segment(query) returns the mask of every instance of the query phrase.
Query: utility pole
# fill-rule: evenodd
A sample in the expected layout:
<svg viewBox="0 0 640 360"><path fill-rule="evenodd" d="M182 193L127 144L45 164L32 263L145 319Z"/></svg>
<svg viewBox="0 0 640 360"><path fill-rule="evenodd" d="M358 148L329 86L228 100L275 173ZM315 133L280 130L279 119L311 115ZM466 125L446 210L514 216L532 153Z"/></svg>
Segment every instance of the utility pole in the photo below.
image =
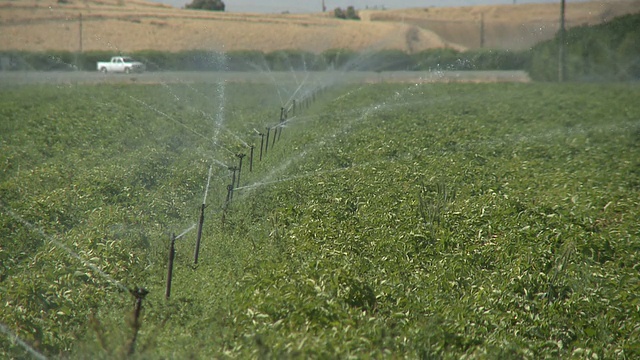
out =
<svg viewBox="0 0 640 360"><path fill-rule="evenodd" d="M80 13L79 16L79 52L82 53L83 51L83 20L82 13Z"/></svg>
<svg viewBox="0 0 640 360"><path fill-rule="evenodd" d="M79 13L79 37L78 35L79 41L79 46L78 53L76 53L75 61L76 69L76 70L80 70L81 66L80 65L80 57L82 56L83 50L83 22L82 13Z"/></svg>
<svg viewBox="0 0 640 360"><path fill-rule="evenodd" d="M481 13L480 26L480 47L481 49L484 48L485 38L485 30L484 17L484 13Z"/></svg>
<svg viewBox="0 0 640 360"><path fill-rule="evenodd" d="M566 35L565 24L565 0L561 0L560 18L559 43L559 51L558 78L559 82L564 82L566 76L565 72L566 70L565 61L566 63L565 54L565 39Z"/></svg>

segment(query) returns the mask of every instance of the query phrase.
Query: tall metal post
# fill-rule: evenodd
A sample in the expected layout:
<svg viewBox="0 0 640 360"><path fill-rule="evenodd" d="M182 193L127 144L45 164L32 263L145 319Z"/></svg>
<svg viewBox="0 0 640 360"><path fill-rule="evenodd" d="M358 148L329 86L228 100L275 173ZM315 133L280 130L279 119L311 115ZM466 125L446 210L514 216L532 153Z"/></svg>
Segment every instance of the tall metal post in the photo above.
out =
<svg viewBox="0 0 640 360"><path fill-rule="evenodd" d="M272 144L272 148L273 148L276 142L278 133L278 126L276 126L278 125L274 126L274 132Z"/></svg>
<svg viewBox="0 0 640 360"><path fill-rule="evenodd" d="M564 82L566 77L565 41L566 34L565 25L565 0L561 0L560 19L559 42L559 51L558 78L559 82Z"/></svg>
<svg viewBox="0 0 640 360"><path fill-rule="evenodd" d="M262 133L258 134L261 136L261 142L259 158L260 162L262 159L263 154L264 140L264 135L266 135Z"/></svg>
<svg viewBox="0 0 640 360"><path fill-rule="evenodd" d="M198 229L196 245L194 253L194 264L198 263L200 244L201 244L202 230L203 229L204 217L206 205L204 202L201 207Z"/></svg>
<svg viewBox="0 0 640 360"><path fill-rule="evenodd" d="M266 137L265 150L265 155L267 154L268 150L269 143L270 131L271 130L268 126L267 129Z"/></svg>
<svg viewBox="0 0 640 360"><path fill-rule="evenodd" d="M133 329L134 331L133 335L129 343L128 355L133 355L135 351L135 347L138 333L141 327L140 317L142 306L142 302L146 296L149 292L143 288L137 288L134 290L130 290L131 293L136 299L134 311Z"/></svg>
<svg viewBox="0 0 640 360"><path fill-rule="evenodd" d="M228 169L233 172L232 177L232 179L231 186L234 187L236 186L236 173L238 169L238 167L232 166L233 167L229 167Z"/></svg>
<svg viewBox="0 0 640 360"><path fill-rule="evenodd" d="M481 49L484 48L485 40L485 28L484 17L484 13L481 13L480 24L480 47Z"/></svg>
<svg viewBox="0 0 640 360"><path fill-rule="evenodd" d="M80 13L79 16L79 52L82 53L83 51L83 20L82 13Z"/></svg>
<svg viewBox="0 0 640 360"><path fill-rule="evenodd" d="M172 280L173 266L174 262L175 252L175 243L176 237L174 232L171 236L171 240L169 256L168 265L168 270L166 288L165 297L168 301L169 297L170 299Z"/></svg>
<svg viewBox="0 0 640 360"><path fill-rule="evenodd" d="M240 187L240 175L241 175L243 159L246 155L247 154L241 153L240 153L236 155L239 159L238 174L237 179L237 183L236 187Z"/></svg>
<svg viewBox="0 0 640 360"><path fill-rule="evenodd" d="M250 147L250 162L249 167L250 165L249 171L252 172L253 162L254 151L255 145L252 144Z"/></svg>

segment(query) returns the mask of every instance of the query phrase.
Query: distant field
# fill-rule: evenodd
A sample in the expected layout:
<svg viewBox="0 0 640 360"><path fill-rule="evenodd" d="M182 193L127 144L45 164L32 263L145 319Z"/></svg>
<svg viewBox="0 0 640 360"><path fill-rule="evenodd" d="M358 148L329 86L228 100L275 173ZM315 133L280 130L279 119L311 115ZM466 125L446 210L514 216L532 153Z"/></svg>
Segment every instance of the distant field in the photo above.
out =
<svg viewBox="0 0 640 360"><path fill-rule="evenodd" d="M627 84L350 84L334 79L323 82L291 75L290 82L277 78L271 83L194 82L149 84L33 84L0 90L0 284L2 299L0 323L34 349L49 357L92 358L122 358L132 351L135 358L473 358L638 358L640 354L639 275L640 215L640 88ZM170 234L186 234L177 241L172 296L164 299ZM0 334L0 358L28 357L26 348ZM207 204L199 264L193 265L196 225L203 201ZM147 289L135 345L134 298L127 292L141 286ZM229 201L228 187L241 153L247 154L239 183ZM256 146L251 173L248 169L250 144ZM271 142L258 159L266 132ZM291 109L281 120L281 108Z"/></svg>
<svg viewBox="0 0 640 360"><path fill-rule="evenodd" d="M502 49L521 50L527 49L539 42L553 38L559 29L559 2L552 3L508 5L498 6L480 6L428 8L365 12L364 16L372 21L400 22L434 32L447 42L458 44L470 49L476 49L481 47ZM593 25L609 21L615 17L627 14L640 12L640 1L636 0L606 1L566 2L566 27Z"/></svg>
<svg viewBox="0 0 640 360"><path fill-rule="evenodd" d="M526 82L531 81L525 71L438 71L424 72L420 71L356 72L228 72L150 72L132 75L118 74L104 74L97 72L67 72L0 72L0 87L11 88L17 85L38 84L133 84L140 83L144 84L159 83L171 84L176 83L215 83L221 81L259 83L281 83L301 81L305 79L312 82L321 81L328 78L351 83L376 83L385 82L396 83L471 82Z"/></svg>
<svg viewBox="0 0 640 360"><path fill-rule="evenodd" d="M538 42L552 38L558 28L558 4L528 4L450 8L426 8L386 11L361 10L362 21L347 21L335 19L330 12L314 14L279 14L223 13L178 9L152 2L107 0L95 1L15 0L0 2L0 50L45 51L49 50L130 52L143 50L178 51L196 49L221 51L252 50L267 52L286 49L294 49L320 53L328 49L349 49L353 50L398 49L410 53L436 48L475 49L480 47L504 49L526 49ZM567 10L567 25L572 26L605 22L616 16L639 11L640 0L569 2Z"/></svg>

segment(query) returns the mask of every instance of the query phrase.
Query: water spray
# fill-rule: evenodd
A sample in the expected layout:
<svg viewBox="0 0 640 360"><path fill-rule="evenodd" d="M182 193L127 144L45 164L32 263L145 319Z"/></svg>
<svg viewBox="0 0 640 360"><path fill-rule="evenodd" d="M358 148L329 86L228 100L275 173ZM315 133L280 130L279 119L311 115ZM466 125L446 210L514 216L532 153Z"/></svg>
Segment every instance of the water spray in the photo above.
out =
<svg viewBox="0 0 640 360"><path fill-rule="evenodd" d="M204 214L206 206L206 201L212 173L212 166L210 166L208 176L207 184L205 189L205 193L201 207L200 216L198 226L198 230L196 244L194 252L194 264L197 265L198 260L202 234L204 219Z"/></svg>
<svg viewBox="0 0 640 360"><path fill-rule="evenodd" d="M121 290L125 292L129 290L124 284L116 280L97 266L86 260L85 260L64 244L53 237L47 234L40 228L25 220L10 209L6 207L0 201L0 208L4 209L10 216L27 227L30 231L36 232L55 246L60 249L61 249L87 267L95 272L108 282L114 285Z"/></svg>
<svg viewBox="0 0 640 360"><path fill-rule="evenodd" d="M21 339L16 335L12 333L10 329L5 326L4 324L0 323L0 331L6 334L11 341L16 343L22 347L30 354L35 358L39 360L48 360L45 356L39 353L38 351Z"/></svg>
<svg viewBox="0 0 640 360"><path fill-rule="evenodd" d="M280 134L282 133L283 129L282 125L284 124L286 119L285 118L284 111L284 107L281 107L280 121L279 119L279 121L281 126L280 131L278 135L278 141L280 138Z"/></svg>
<svg viewBox="0 0 640 360"><path fill-rule="evenodd" d="M179 239L188 233L196 227L196 224L193 224L192 226L182 232L180 235L176 236L175 233L172 233L171 238L169 255L168 264L168 268L166 288L165 297L167 300L170 298L171 290L173 269L175 254L175 240Z"/></svg>

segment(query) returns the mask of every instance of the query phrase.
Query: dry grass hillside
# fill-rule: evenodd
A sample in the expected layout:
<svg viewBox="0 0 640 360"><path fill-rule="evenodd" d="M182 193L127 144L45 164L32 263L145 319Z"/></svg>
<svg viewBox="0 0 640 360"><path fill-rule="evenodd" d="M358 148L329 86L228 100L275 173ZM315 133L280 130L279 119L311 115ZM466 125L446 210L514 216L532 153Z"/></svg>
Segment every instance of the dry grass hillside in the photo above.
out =
<svg viewBox="0 0 640 360"><path fill-rule="evenodd" d="M552 38L559 30L559 2L555 3L505 5L499 6L485 6L413 9L378 11L363 11L360 16L365 20L408 24L435 32L445 40L469 48L478 48L482 47L519 50L528 48L539 42ZM578 2L568 2L566 8L566 23L568 27L586 24L591 25L601 23L621 15L640 12L640 0L606 0L602 1Z"/></svg>
<svg viewBox="0 0 640 360"><path fill-rule="evenodd" d="M484 46L517 49L529 47L536 42L551 37L557 30L558 5L546 4L411 9L392 11L361 11L362 21L348 21L335 19L327 14L278 14L222 13L179 9L140 0L8 0L0 3L0 50L24 50L33 51L56 50L76 51L107 50L126 52L151 49L165 51L176 51L192 49L230 50L257 50L267 52L283 49L297 49L319 53L330 48L367 49L398 49L411 52L432 48L451 47L459 49L480 47L481 18L484 22ZM598 23L614 16L640 10L640 0L602 1L568 4L568 24Z"/></svg>
<svg viewBox="0 0 640 360"><path fill-rule="evenodd" d="M55 0L16 0L0 3L0 49L9 49L38 51L43 50L58 50L77 51L81 46L84 51L95 50L134 51L151 49L169 51L176 51L192 49L231 50L258 50L266 52L283 49L297 49L314 52L320 52L332 48L349 48L354 50L388 48L411 51L450 46L434 33L408 25L389 22L364 22L339 20L320 14L299 15L289 14L254 14L224 13L178 9L149 2L125 0L70 0L66 3L60 3Z"/></svg>

